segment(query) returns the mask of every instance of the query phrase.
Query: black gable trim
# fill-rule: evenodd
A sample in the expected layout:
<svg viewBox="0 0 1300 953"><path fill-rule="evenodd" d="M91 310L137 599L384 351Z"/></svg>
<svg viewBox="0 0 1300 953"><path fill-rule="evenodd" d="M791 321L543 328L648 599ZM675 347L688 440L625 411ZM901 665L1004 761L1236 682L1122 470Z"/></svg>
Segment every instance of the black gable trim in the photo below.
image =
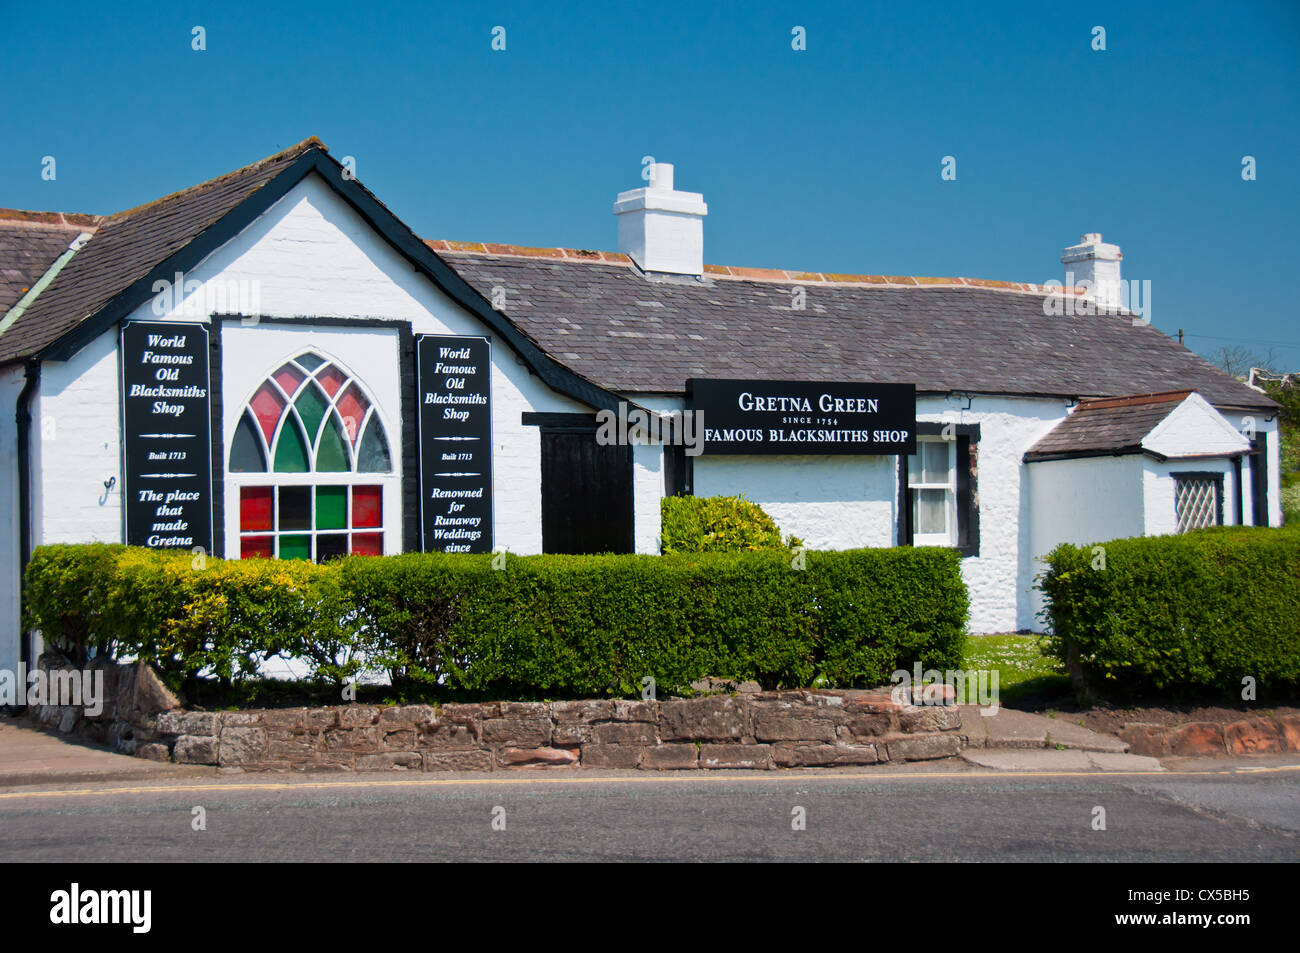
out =
<svg viewBox="0 0 1300 953"><path fill-rule="evenodd" d="M345 177L341 166L320 148L312 148L201 234L122 291L104 307L38 353L41 360L65 361L95 338L108 331L153 296L153 284L160 280L172 280L176 271L185 272L240 233L310 173L317 172L375 230L451 298L503 338L533 372L550 388L596 408L616 409L618 397L559 364L498 311L355 179Z"/></svg>
<svg viewBox="0 0 1300 953"><path fill-rule="evenodd" d="M315 154L320 150L312 149L305 153L286 169L182 248L156 265L151 271L121 291L102 308L82 321L71 330L39 351L37 357L42 360L65 361L94 339L113 328L139 306L154 297L153 286L156 281L172 281L177 271L186 272L218 248L234 238L272 205L290 191L313 167Z"/></svg>
<svg viewBox="0 0 1300 953"><path fill-rule="evenodd" d="M558 363L498 311L464 279L355 179L345 178L341 166L323 152L314 149L316 170L392 245L420 268L437 286L503 338L539 378L551 388L596 408L616 409L619 401L618 397Z"/></svg>

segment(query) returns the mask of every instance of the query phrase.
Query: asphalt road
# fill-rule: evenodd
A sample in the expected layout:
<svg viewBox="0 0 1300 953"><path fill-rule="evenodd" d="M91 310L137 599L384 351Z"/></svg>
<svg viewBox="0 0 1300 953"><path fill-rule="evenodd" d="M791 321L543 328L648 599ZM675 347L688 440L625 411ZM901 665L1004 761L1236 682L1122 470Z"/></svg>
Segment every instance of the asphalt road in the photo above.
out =
<svg viewBox="0 0 1300 953"><path fill-rule="evenodd" d="M1241 771L1219 768L1160 774L1120 775L1001 774L953 769L766 775L747 773L650 776L549 771L496 777L362 776L340 779L239 776L201 780L0 791L0 861L765 861L1300 861L1300 764ZM1093 829L1097 807L1105 809L1105 830ZM201 808L207 829L195 831L196 808ZM806 829L795 830L796 808L802 808Z"/></svg>

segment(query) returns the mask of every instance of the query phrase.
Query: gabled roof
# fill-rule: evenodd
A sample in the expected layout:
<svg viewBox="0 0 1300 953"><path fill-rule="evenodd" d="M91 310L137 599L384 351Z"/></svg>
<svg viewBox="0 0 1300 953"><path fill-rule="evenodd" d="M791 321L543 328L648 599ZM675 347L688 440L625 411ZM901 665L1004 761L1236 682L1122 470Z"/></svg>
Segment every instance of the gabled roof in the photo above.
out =
<svg viewBox="0 0 1300 953"><path fill-rule="evenodd" d="M33 212L0 208L0 319L34 285L54 262L80 234L94 231L102 220L101 216L51 212Z"/></svg>
<svg viewBox="0 0 1300 953"><path fill-rule="evenodd" d="M173 280L175 272L186 272L238 234L309 174L317 174L400 254L458 304L498 335L551 388L595 408L615 408L619 399L550 357L535 341L496 310L371 193L343 168L314 136L275 155L202 184L104 219L89 242L72 258L13 324L0 335L0 365L24 358L65 360L91 340L111 328L152 297L155 280Z"/></svg>
<svg viewBox="0 0 1300 953"><path fill-rule="evenodd" d="M0 335L0 363L37 352L100 311L119 294L199 236L314 147L322 146L314 137L256 163L201 184L103 219L90 242L75 256L13 326Z"/></svg>
<svg viewBox="0 0 1300 953"><path fill-rule="evenodd" d="M1084 401L1067 417L1031 447L1024 457L1025 462L1094 456L1144 453L1162 459L1166 458L1157 448L1153 437L1165 422L1188 403L1196 405L1188 409L1208 416L1210 426L1196 428L1214 445L1209 455L1226 455L1247 450L1250 444L1203 400L1195 396L1193 391L1183 390ZM1212 434L1215 420L1226 433Z"/></svg>
<svg viewBox="0 0 1300 953"><path fill-rule="evenodd" d="M1041 286L957 278L833 275L709 267L703 281L647 280L627 258L600 252L432 242L432 247L483 294L505 289L504 313L556 358L607 389L623 393L683 393L688 377L914 382L920 392L1030 395L1081 398L1194 388L1217 407L1271 410L1273 402L1131 315L1053 316L1045 312L1053 291ZM804 288L804 310L794 309L792 288Z"/></svg>

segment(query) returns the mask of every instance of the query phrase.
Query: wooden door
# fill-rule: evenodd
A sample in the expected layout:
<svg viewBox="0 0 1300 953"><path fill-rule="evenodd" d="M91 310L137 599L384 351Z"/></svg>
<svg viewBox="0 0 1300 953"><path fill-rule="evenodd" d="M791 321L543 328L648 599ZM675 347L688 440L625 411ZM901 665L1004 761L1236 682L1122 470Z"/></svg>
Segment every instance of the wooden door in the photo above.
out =
<svg viewBox="0 0 1300 953"><path fill-rule="evenodd" d="M610 552L629 553L634 551L633 470L631 446L598 445L594 431L552 430L543 429L541 435L542 525L543 552L573 554Z"/></svg>

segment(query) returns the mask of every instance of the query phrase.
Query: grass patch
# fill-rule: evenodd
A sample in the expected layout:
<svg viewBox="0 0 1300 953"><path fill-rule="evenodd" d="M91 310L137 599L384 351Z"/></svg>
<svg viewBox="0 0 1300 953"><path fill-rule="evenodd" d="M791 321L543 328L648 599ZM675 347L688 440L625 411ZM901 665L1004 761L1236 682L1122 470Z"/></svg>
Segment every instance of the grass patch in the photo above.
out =
<svg viewBox="0 0 1300 953"><path fill-rule="evenodd" d="M972 635L967 638L964 669L998 671L1000 697L1003 703L1027 699L1068 695L1070 690L1068 678L1056 660L1043 654L1040 644L1041 636L1032 634L1007 634L1003 635Z"/></svg>
<svg viewBox="0 0 1300 953"><path fill-rule="evenodd" d="M1300 472L1283 473L1282 481L1281 500L1285 525L1294 526L1300 523Z"/></svg>

